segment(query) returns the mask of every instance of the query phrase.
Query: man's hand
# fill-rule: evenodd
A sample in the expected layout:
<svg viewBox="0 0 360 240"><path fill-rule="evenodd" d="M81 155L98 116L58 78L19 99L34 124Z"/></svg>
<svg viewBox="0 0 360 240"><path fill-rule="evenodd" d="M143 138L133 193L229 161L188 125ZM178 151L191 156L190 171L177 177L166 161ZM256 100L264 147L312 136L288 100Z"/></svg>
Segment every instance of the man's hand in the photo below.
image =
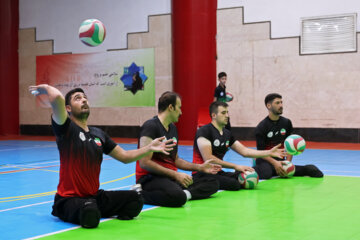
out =
<svg viewBox="0 0 360 240"><path fill-rule="evenodd" d="M214 164L215 160L213 159L208 159L210 160L206 160L203 164L200 165L200 171L205 173L214 174L218 173L222 168L220 165L216 164Z"/></svg>
<svg viewBox="0 0 360 240"><path fill-rule="evenodd" d="M178 182L183 186L186 188L188 188L193 182L192 176L189 175L185 173L180 172L176 172L175 179Z"/></svg>
<svg viewBox="0 0 360 240"><path fill-rule="evenodd" d="M279 158L283 159L286 155L286 153L284 149L279 149L281 146L281 144L276 145L278 146L273 147L270 151L270 156L273 157Z"/></svg>
<svg viewBox="0 0 360 240"><path fill-rule="evenodd" d="M236 165L234 169L237 171L242 172L249 171L251 172L256 171L251 167L239 165Z"/></svg>
<svg viewBox="0 0 360 240"><path fill-rule="evenodd" d="M282 166L281 162L279 161L274 161L273 165L276 171L279 176L283 177L287 175L286 172Z"/></svg>
<svg viewBox="0 0 360 240"><path fill-rule="evenodd" d="M45 89L49 86L46 84L39 84L41 85L34 86L30 86L29 89L30 93L36 96L44 94L47 94L47 89Z"/></svg>
<svg viewBox="0 0 360 240"><path fill-rule="evenodd" d="M164 141L165 137L164 135L163 137L157 138L153 140L150 144L150 150L153 152L161 152L167 155L171 154L168 152L172 151L174 146L176 146L176 144L172 142L174 141L171 139Z"/></svg>

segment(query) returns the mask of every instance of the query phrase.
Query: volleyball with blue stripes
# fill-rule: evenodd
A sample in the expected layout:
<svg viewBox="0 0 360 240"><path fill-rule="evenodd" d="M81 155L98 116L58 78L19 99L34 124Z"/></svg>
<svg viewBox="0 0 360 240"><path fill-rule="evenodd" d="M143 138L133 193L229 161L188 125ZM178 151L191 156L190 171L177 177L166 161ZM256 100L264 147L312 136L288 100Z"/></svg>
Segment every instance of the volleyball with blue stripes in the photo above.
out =
<svg viewBox="0 0 360 240"><path fill-rule="evenodd" d="M239 181L242 187L243 188L248 189L252 189L256 187L259 181L259 177L257 173L254 170L253 172L249 171L244 171L246 172L241 172L238 177L238 181Z"/></svg>
<svg viewBox="0 0 360 240"><path fill-rule="evenodd" d="M306 144L305 140L301 136L295 134L288 136L285 140L284 145L286 152L291 155L298 155L302 153L305 149L306 148Z"/></svg>
<svg viewBox="0 0 360 240"><path fill-rule="evenodd" d="M79 37L80 39L85 45L93 47L100 45L104 40L106 36L106 29L102 22L96 19L88 19L84 21L83 21L79 29Z"/></svg>
<svg viewBox="0 0 360 240"><path fill-rule="evenodd" d="M286 173L286 176L282 176L285 177L292 177L294 175L295 171L295 166L292 162L288 161L281 161L282 166Z"/></svg>

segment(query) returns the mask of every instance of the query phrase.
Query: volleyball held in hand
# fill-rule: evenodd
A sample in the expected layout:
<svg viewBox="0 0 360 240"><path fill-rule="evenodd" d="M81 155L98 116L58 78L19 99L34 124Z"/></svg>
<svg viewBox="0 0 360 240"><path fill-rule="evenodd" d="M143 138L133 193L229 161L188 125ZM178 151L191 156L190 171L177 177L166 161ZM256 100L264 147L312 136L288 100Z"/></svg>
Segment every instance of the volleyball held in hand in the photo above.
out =
<svg viewBox="0 0 360 240"><path fill-rule="evenodd" d="M284 170L285 170L286 174L287 175L282 177L292 177L294 175L295 171L295 166L292 162L288 161L282 161L281 163Z"/></svg>
<svg viewBox="0 0 360 240"><path fill-rule="evenodd" d="M83 21L79 29L79 37L82 42L88 46L95 47L93 46L97 46L100 44L104 41L106 35L106 31L105 27L102 22L96 19L88 19L84 21Z"/></svg>
<svg viewBox="0 0 360 240"><path fill-rule="evenodd" d="M305 149L306 147L306 143L304 139L300 136L295 134L288 136L285 140L284 144L286 152L291 155L298 155L302 153Z"/></svg>
<svg viewBox="0 0 360 240"><path fill-rule="evenodd" d="M228 92L226 92L226 102L231 102L233 99L234 98L232 94Z"/></svg>
<svg viewBox="0 0 360 240"><path fill-rule="evenodd" d="M238 179L242 187L243 188L248 189L252 189L256 187L259 181L259 179L258 174L254 171L252 172L248 171L244 171L246 172L241 172L238 177Z"/></svg>

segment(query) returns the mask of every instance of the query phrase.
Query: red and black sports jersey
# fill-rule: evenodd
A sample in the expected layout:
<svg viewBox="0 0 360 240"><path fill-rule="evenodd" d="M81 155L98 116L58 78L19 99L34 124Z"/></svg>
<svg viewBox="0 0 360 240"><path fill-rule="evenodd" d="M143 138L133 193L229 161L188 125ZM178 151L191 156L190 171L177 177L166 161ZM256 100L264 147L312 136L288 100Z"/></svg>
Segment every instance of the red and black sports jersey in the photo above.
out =
<svg viewBox="0 0 360 240"><path fill-rule="evenodd" d="M57 194L63 197L85 197L95 195L99 188L99 180L100 168L103 158L103 153L108 154L115 148L116 143L112 141L108 135L98 128L93 127L89 127L89 132L87 132L70 120L68 117L63 125L59 125L52 120L52 124L53 130L56 136L56 140L60 155L60 178L57 190Z"/></svg>
<svg viewBox="0 0 360 240"><path fill-rule="evenodd" d="M177 154L178 148L178 135L176 126L172 122L169 126L169 131L166 130L157 116L151 119L146 121L142 126L140 130L140 138L144 136L148 137L152 139L158 138L164 136L168 139L173 139L173 141L176 145L170 153L170 155L166 155L160 152L154 152L152 156L152 161L157 163L164 167L177 171L177 167L175 166L175 162ZM143 176L149 174L148 171L140 167L138 160L136 166L136 181Z"/></svg>
<svg viewBox="0 0 360 240"><path fill-rule="evenodd" d="M217 100L218 101L226 102L226 86L224 86L224 88L219 84L215 89L214 96Z"/></svg>
<svg viewBox="0 0 360 240"><path fill-rule="evenodd" d="M235 139L229 130L225 128L223 128L223 134L221 135L219 131L211 123L201 127L197 130L195 140L194 138L193 157L193 163L200 164L201 164L205 161L202 157L197 144L197 140L199 137L203 137L210 141L211 142L212 154L221 160L229 149L230 145L231 147L235 141Z"/></svg>
<svg viewBox="0 0 360 240"><path fill-rule="evenodd" d="M260 122L256 128L255 132L256 136L257 150L268 150L281 143L283 147L284 141L288 136L292 134L293 128L292 124L290 120L284 117L280 116L279 121L272 121L268 116Z"/></svg>

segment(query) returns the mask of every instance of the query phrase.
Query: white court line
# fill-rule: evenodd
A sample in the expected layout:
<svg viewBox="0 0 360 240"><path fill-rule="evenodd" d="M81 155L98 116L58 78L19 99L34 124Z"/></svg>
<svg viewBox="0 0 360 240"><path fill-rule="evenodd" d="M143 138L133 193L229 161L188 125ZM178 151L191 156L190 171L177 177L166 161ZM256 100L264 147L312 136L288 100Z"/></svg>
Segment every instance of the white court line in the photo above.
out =
<svg viewBox="0 0 360 240"><path fill-rule="evenodd" d="M360 171L351 171L337 170L324 170L322 171L331 172L339 172L342 173L340 172L349 173L360 173Z"/></svg>
<svg viewBox="0 0 360 240"><path fill-rule="evenodd" d="M76 229L81 228L81 226L77 226L75 227L74 227L58 231L37 236L29 238L23 239L26 240L38 239L40 238L53 235L60 233L65 232ZM147 211L152 210L160 207L158 206L153 206L155 207L151 207L141 211L142 212L143 212ZM101 223L104 222L115 219L116 218L107 218L105 219L104 219L100 221Z"/></svg>
<svg viewBox="0 0 360 240"><path fill-rule="evenodd" d="M342 177L354 177L359 178L360 176L344 175L324 175L327 176L332 176L339 177L337 176Z"/></svg>
<svg viewBox="0 0 360 240"><path fill-rule="evenodd" d="M12 151L17 150L15 151L24 150L33 149L44 148L48 148L52 147L51 148L55 147L56 149L56 145L45 145L45 146L29 147L20 148L6 149L1 149L0 152L8 151Z"/></svg>
<svg viewBox="0 0 360 240"><path fill-rule="evenodd" d="M23 208L30 207L34 206L48 203L53 202L53 200L51 201L42 202L28 205L25 205L17 207L6 209L0 210L0 212L4 212L14 210ZM108 189L106 190L117 190L127 188L129 188L133 185L129 185L125 186L116 188Z"/></svg>
<svg viewBox="0 0 360 240"><path fill-rule="evenodd" d="M33 206L40 205L48 203L52 203L53 201L54 200L50 201L49 201L37 203L28 205L21 206L17 207L11 208L0 210L0 212L4 212L18 209L29 207Z"/></svg>

